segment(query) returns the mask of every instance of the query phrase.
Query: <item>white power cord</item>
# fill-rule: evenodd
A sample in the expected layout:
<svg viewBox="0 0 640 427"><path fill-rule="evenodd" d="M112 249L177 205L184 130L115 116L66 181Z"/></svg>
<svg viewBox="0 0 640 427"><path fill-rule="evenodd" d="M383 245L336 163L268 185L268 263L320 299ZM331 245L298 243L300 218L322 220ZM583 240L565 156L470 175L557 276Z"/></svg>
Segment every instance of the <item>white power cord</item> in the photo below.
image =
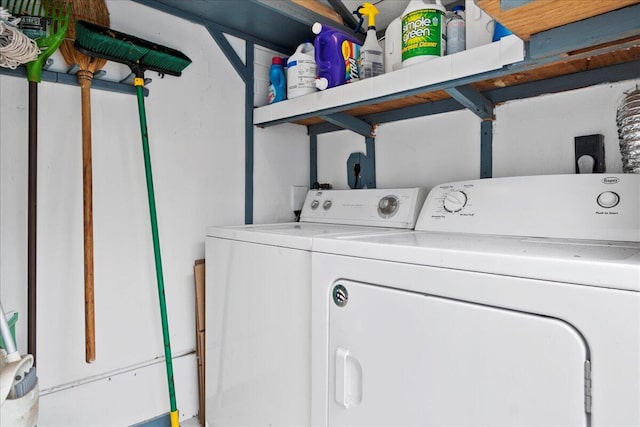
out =
<svg viewBox="0 0 640 427"><path fill-rule="evenodd" d="M14 27L18 20L12 18L6 9L0 7L0 67L15 69L20 65L35 60L41 52L36 42L22 33L18 28Z"/></svg>

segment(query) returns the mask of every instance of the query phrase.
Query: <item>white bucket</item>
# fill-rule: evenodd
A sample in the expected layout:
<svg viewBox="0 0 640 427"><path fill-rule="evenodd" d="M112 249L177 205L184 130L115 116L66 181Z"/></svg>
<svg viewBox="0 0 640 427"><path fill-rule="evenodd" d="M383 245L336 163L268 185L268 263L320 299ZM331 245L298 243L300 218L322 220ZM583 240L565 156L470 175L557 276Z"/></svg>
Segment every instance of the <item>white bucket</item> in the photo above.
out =
<svg viewBox="0 0 640 427"><path fill-rule="evenodd" d="M287 98L290 99L315 92L316 88L315 82L317 70L315 59L314 45L308 41L299 45L293 55L291 55L287 61Z"/></svg>

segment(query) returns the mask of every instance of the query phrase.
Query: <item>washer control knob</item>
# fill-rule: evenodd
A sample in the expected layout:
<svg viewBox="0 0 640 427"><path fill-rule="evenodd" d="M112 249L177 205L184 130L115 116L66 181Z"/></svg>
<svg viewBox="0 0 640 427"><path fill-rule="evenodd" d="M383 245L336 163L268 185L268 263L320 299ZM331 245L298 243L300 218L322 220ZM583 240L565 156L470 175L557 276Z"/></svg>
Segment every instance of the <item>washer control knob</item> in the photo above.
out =
<svg viewBox="0 0 640 427"><path fill-rule="evenodd" d="M379 201L378 206L378 213L380 217L385 218L389 218L396 214L398 210L400 204L400 200L396 196L392 195L382 197Z"/></svg>
<svg viewBox="0 0 640 427"><path fill-rule="evenodd" d="M467 201L467 195L462 191L453 191L445 195L443 203L444 209L448 212L454 213L459 211L466 205Z"/></svg>
<svg viewBox="0 0 640 427"><path fill-rule="evenodd" d="M319 201L317 200L313 200L310 205L312 210L313 210L317 209L319 205Z"/></svg>
<svg viewBox="0 0 640 427"><path fill-rule="evenodd" d="M597 202L601 207L606 208L611 208L616 206L620 202L620 198L618 194L614 192L610 191L606 191L599 194L597 198Z"/></svg>
<svg viewBox="0 0 640 427"><path fill-rule="evenodd" d="M323 209L325 210L329 210L332 206L332 201L330 200L326 200L323 204Z"/></svg>

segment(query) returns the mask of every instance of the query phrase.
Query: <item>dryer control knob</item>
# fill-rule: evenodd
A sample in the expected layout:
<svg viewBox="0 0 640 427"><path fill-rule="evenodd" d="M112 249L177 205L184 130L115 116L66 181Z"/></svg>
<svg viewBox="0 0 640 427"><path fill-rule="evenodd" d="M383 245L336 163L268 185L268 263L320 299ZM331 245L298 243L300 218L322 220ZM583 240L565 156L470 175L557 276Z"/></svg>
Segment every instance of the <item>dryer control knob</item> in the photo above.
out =
<svg viewBox="0 0 640 427"><path fill-rule="evenodd" d="M329 210L332 206L332 201L330 200L326 200L323 204L323 209L325 210Z"/></svg>
<svg viewBox="0 0 640 427"><path fill-rule="evenodd" d="M317 209L319 205L319 201L317 200L313 200L311 203L311 209L313 210Z"/></svg>
<svg viewBox="0 0 640 427"><path fill-rule="evenodd" d="M444 209L448 212L454 213L459 211L466 205L467 201L467 195L462 191L453 191L445 195L443 202Z"/></svg>
<svg viewBox="0 0 640 427"><path fill-rule="evenodd" d="M611 191L607 191L600 194L597 198L597 202L601 207L606 208L610 208L614 207L619 204L620 198L617 193Z"/></svg>

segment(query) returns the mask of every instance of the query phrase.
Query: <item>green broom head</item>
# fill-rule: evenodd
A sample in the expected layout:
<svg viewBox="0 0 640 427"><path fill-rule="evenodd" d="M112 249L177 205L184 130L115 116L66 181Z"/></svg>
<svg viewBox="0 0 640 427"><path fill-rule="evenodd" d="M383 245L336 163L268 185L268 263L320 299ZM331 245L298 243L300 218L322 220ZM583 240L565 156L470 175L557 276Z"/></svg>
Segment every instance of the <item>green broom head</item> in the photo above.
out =
<svg viewBox="0 0 640 427"><path fill-rule="evenodd" d="M147 70L155 71L163 75L167 74L180 77L182 71L191 63L190 59L179 51L154 43L105 27L84 21L78 20L76 24L76 35L75 48L89 56L98 57L128 65L137 75Z"/></svg>

